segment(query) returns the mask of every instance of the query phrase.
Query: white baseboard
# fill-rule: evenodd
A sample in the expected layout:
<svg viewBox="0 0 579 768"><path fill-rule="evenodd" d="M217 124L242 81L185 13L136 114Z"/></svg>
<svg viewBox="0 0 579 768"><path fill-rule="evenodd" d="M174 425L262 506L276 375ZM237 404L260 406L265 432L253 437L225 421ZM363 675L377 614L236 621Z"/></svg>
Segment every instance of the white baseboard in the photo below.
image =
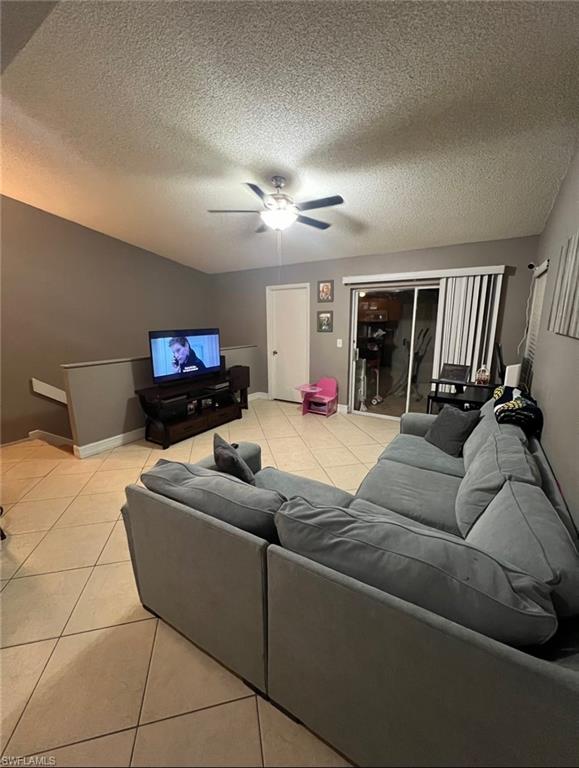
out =
<svg viewBox="0 0 579 768"><path fill-rule="evenodd" d="M103 440L80 446L74 445L74 453L79 458L86 458L144 438L145 432L144 427L127 432L119 434Z"/></svg>
<svg viewBox="0 0 579 768"><path fill-rule="evenodd" d="M366 411L358 411L353 415L358 416L384 420L399 423L400 421L400 417L393 416Z"/></svg>
<svg viewBox="0 0 579 768"><path fill-rule="evenodd" d="M265 392L253 392L248 395L248 401L252 401L258 399L270 399L269 393Z"/></svg>
<svg viewBox="0 0 579 768"><path fill-rule="evenodd" d="M272 399L269 394L270 393L264 392L256 392L249 394L248 399L250 401L258 399ZM337 412L345 415L348 411L348 406L345 404L338 404Z"/></svg>
<svg viewBox="0 0 579 768"><path fill-rule="evenodd" d="M73 443L72 439L42 430L33 430L28 433L29 439L39 439L56 446L65 445L72 445Z"/></svg>

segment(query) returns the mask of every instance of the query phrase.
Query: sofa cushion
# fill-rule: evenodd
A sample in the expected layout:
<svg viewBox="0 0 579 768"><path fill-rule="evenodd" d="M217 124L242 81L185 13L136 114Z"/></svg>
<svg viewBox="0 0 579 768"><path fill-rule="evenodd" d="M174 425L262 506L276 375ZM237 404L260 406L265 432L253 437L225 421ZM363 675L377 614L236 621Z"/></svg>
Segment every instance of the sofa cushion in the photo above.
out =
<svg viewBox="0 0 579 768"><path fill-rule="evenodd" d="M464 444L463 449L463 457L466 471L475 457L485 444L491 434L498 434L516 437L525 447L528 443L527 438L522 430L515 425L507 424L498 425L492 410L481 417L477 425Z"/></svg>
<svg viewBox="0 0 579 768"><path fill-rule="evenodd" d="M349 505L348 509L361 514L368 518L375 516L379 518L385 518L390 520L412 525L413 528L424 528L432 530L431 526L427 526L398 513L372 503L363 499L357 498Z"/></svg>
<svg viewBox="0 0 579 768"><path fill-rule="evenodd" d="M495 433L489 436L486 443L474 458L461 482L456 499L456 515L458 528L463 536L467 535L471 527L485 510L508 479L540 486L540 474L535 461L530 453L514 435Z"/></svg>
<svg viewBox="0 0 579 768"><path fill-rule="evenodd" d="M455 513L455 500L461 482L460 478L411 466L387 459L382 459L369 472L357 492L356 497L369 501L422 523L452 533L459 533Z"/></svg>
<svg viewBox="0 0 579 768"><path fill-rule="evenodd" d="M257 487L278 492L288 499L299 496L315 504L323 504L347 507L355 498L347 492L319 481L299 476L270 467L266 467L255 475L255 483Z"/></svg>
<svg viewBox="0 0 579 768"><path fill-rule="evenodd" d="M494 396L487 400L484 404L480 409L479 412L481 418L487 417L492 415L494 418L494 413L495 401Z"/></svg>
<svg viewBox="0 0 579 768"><path fill-rule="evenodd" d="M281 543L284 547L397 597L425 608L446 618L501 641L518 645L543 643L553 635L557 627L557 619L545 584L497 560L455 536L378 516L368 516L350 509L316 507L297 497L285 503L276 514L275 519Z"/></svg>
<svg viewBox="0 0 579 768"><path fill-rule="evenodd" d="M464 443L479 421L479 415L477 411L464 411L449 405L445 405L425 435L425 440L451 457L461 457Z"/></svg>
<svg viewBox="0 0 579 768"><path fill-rule="evenodd" d="M395 437L380 455L379 460L386 459L419 468L442 473L462 478L465 473L463 458L450 456L421 437L408 434L400 434Z"/></svg>
<svg viewBox="0 0 579 768"><path fill-rule="evenodd" d="M218 433L214 433L214 460L218 470L227 474L237 477L243 481L252 485L255 485L255 477L253 472L237 450L237 446L232 445L223 439Z"/></svg>
<svg viewBox="0 0 579 768"><path fill-rule="evenodd" d="M258 536L271 542L277 542L277 535L273 515L285 500L283 496L276 492L252 486L232 476L196 465L160 460L154 467L141 475L141 479L146 488Z"/></svg>
<svg viewBox="0 0 579 768"><path fill-rule="evenodd" d="M507 481L471 529L465 540L504 562L509 563L551 586L553 603L558 614L565 617L579 614L579 554L566 528L541 488L525 483Z"/></svg>

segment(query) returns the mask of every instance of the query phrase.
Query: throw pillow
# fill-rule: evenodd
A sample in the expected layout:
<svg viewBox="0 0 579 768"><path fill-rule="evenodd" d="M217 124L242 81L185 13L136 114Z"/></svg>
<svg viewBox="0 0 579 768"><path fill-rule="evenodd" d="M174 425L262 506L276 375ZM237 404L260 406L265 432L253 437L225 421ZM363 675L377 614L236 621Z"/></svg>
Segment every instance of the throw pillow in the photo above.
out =
<svg viewBox="0 0 579 768"><path fill-rule="evenodd" d="M218 470L224 473L238 478L243 481L253 485L255 484L255 478L254 474L248 465L239 454L235 447L224 440L224 439L216 433L214 435L214 460Z"/></svg>
<svg viewBox="0 0 579 768"><path fill-rule="evenodd" d="M479 412L476 410L464 412L446 404L425 435L426 441L434 445L444 452L454 457L461 457L463 445L479 421Z"/></svg>

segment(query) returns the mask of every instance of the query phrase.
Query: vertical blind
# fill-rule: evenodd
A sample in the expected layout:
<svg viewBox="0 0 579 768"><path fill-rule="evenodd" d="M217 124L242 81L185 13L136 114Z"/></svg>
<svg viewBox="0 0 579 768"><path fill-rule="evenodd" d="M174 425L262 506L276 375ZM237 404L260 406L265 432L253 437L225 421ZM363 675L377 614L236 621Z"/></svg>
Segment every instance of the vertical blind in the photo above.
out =
<svg viewBox="0 0 579 768"><path fill-rule="evenodd" d="M492 361L503 275L494 273L456 277L444 277L440 279L440 289L433 366L433 378L438 378L442 364L449 363L467 365L470 370L469 380L474 380L477 369L484 365L490 370Z"/></svg>
<svg viewBox="0 0 579 768"><path fill-rule="evenodd" d="M532 295L527 328L521 373L521 382L530 390L532 382L532 377L541 317L547 280L547 273L544 269L541 273L536 275L533 280Z"/></svg>

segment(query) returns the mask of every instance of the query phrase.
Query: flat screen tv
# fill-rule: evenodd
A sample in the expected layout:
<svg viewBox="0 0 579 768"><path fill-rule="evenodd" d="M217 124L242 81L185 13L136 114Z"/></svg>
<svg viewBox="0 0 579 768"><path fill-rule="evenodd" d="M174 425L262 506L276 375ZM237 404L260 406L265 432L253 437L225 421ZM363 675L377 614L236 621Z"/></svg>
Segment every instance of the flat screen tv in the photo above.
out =
<svg viewBox="0 0 579 768"><path fill-rule="evenodd" d="M180 381L215 373L220 371L220 338L218 329L183 329L179 330L149 331L149 338L153 378L156 384Z"/></svg>

